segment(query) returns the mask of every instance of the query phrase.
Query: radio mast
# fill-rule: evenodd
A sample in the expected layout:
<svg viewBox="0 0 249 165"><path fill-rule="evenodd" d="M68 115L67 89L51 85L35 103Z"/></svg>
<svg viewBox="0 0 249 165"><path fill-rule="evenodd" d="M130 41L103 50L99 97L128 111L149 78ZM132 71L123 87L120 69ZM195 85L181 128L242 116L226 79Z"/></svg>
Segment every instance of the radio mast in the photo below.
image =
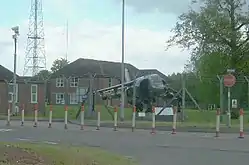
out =
<svg viewBox="0 0 249 165"><path fill-rule="evenodd" d="M40 71L46 69L46 57L45 53L44 30L43 18L42 5L42 0L31 0L31 8L29 20L29 30L28 35L26 48L25 59L23 75L30 75L34 76L38 74L39 72Z"/></svg>

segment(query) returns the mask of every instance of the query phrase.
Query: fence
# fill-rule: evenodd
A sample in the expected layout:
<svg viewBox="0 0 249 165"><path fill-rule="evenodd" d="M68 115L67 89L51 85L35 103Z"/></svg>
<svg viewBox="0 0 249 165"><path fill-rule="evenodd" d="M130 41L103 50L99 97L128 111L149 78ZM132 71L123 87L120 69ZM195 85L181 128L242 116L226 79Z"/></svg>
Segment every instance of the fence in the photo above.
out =
<svg viewBox="0 0 249 165"><path fill-rule="evenodd" d="M239 108L243 108L245 111L245 121L249 123L249 113L246 111L249 111L248 106L249 108L249 83L248 81L249 77L245 76L236 76L236 82L234 86L230 88L230 101L228 104L228 88L224 86L223 76L219 75L215 76L208 76L198 77L192 74L187 73L182 75L179 74L174 76L170 86L178 90L182 90L181 93L183 99L182 102L182 108L184 109L183 113L187 120L195 122L215 122L211 119L214 114L212 113L207 113L202 111L214 111L218 108L222 109L221 110L221 121L229 120L229 116L230 114L232 119L238 119L239 115ZM203 113L198 113L195 109L201 110Z"/></svg>
<svg viewBox="0 0 249 165"><path fill-rule="evenodd" d="M184 77L178 76L178 78L172 81L170 85L174 88L178 90L185 89L184 94L182 91L183 98L185 93L185 107L191 109L195 109L199 106L201 110L215 109L216 107L220 107L223 109L227 109L228 103L227 94L228 96L228 88L224 86L223 81L223 76L215 76L197 77L194 75L185 75ZM246 76L236 76L236 83L231 89L231 99L237 99L237 106L245 108L247 110L249 106L249 83Z"/></svg>
<svg viewBox="0 0 249 165"><path fill-rule="evenodd" d="M30 103L33 96L30 95L31 85L38 85L36 94L39 105L45 105L45 98L47 98L50 104L67 105L74 105L78 107L85 99L87 104L90 111L86 111L90 113L93 109L91 105L108 104L107 102L103 103L103 100L97 94L93 99L86 99L87 97L92 98L88 93L91 89L91 91L113 85L118 84L118 80L111 79L111 81L115 80L115 82L110 82L110 78L102 76L101 78L87 75L82 77L76 81L72 81L74 77L73 76L69 77L62 76L65 82L62 87L57 87L57 83L55 79L51 79L48 81L20 81L17 94L19 98L17 104L21 107L24 103L28 109L32 110L32 104ZM222 76L212 76L196 77L195 75L187 74L185 77L177 76L171 83L171 87L178 90L185 89L181 91L183 98L183 109L191 109L212 110L216 110L217 107L221 107L221 109L224 113L228 107L227 92L227 88L223 86L223 81ZM237 80L235 85L231 89L231 99L237 100L237 107L242 108L246 111L248 110L249 102L249 85L248 80L246 76L237 76ZM108 101L110 105L111 104L118 107L120 102L117 98L116 100ZM8 106L8 102L6 99L6 105L4 105L4 113L8 112L7 111ZM46 112L43 106L39 108L40 112ZM7 94L11 93L10 88ZM2 104L4 101L2 97ZM202 116L206 118L208 116ZM87 117L89 114L86 114ZM63 111L63 105L62 108Z"/></svg>

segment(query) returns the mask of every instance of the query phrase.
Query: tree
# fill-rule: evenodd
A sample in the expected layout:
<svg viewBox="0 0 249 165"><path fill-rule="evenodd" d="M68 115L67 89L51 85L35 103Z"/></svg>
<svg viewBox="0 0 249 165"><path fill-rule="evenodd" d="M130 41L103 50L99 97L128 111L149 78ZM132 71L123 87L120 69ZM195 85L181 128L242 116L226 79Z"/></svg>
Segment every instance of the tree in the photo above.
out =
<svg viewBox="0 0 249 165"><path fill-rule="evenodd" d="M34 77L39 77L37 78L45 80L49 79L49 77L51 73L50 71L46 70L42 70Z"/></svg>
<svg viewBox="0 0 249 165"><path fill-rule="evenodd" d="M51 70L53 73L58 70L62 68L68 64L69 64L69 61L68 60L64 58L59 58L61 59L56 59L53 63L51 69Z"/></svg>
<svg viewBox="0 0 249 165"><path fill-rule="evenodd" d="M189 49L191 52L191 62L194 62L195 70L201 75L205 74L214 75L224 73L229 68L235 68L238 75L249 71L249 63L248 59L249 49L249 32L248 28L249 22L249 15L246 9L246 3L239 0L201 0L202 4L199 10L190 9L188 12L179 16L179 20L171 31L175 34L167 41L168 48L174 45L178 45L185 49ZM225 65L219 65L217 70L209 70L208 72L203 68L208 68L215 61L221 61L225 59Z"/></svg>
<svg viewBox="0 0 249 165"><path fill-rule="evenodd" d="M181 47L181 48L190 50L191 54L191 62L194 67L195 74L199 77L201 81L197 88L198 90L199 99L206 102L219 103L219 83L215 75L220 75L226 73L228 68L235 69L237 80L243 78L243 75L248 75L249 69L249 17L248 7L245 1L239 0L200 0L201 4L199 9L195 10L192 8L187 12L180 15L176 24L172 30L173 34L167 42L167 48L176 45ZM233 97L240 99L241 103L243 100L242 93L246 88L241 84L237 83L232 90ZM226 92L225 88L224 92Z"/></svg>

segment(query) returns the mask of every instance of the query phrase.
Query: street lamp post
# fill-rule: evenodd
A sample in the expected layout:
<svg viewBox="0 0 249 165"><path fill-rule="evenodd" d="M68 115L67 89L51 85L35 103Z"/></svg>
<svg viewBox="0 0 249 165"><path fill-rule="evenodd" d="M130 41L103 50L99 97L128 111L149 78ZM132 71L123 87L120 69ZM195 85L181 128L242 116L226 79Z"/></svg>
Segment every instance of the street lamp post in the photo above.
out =
<svg viewBox="0 0 249 165"><path fill-rule="evenodd" d="M15 111L16 102L17 100L16 101L17 96L16 98L17 90L16 92L17 88L16 90L17 85L16 78L16 69L17 53L17 39L19 35L19 26L16 26L12 28L12 30L14 33L12 36L14 40L14 66L13 81L13 91L12 106L12 113L16 112Z"/></svg>
<svg viewBox="0 0 249 165"><path fill-rule="evenodd" d="M121 110L120 117L122 122L124 119L124 102L125 98L124 87L124 72L125 68L124 63L124 53L125 55L124 48L125 50L124 46L125 48L124 37L124 19L125 15L124 17L125 13L125 0L122 0L122 34L121 38L122 36L121 41L122 39L121 44L122 44L121 47L122 51L121 49L122 53L121 51L122 56L121 71Z"/></svg>

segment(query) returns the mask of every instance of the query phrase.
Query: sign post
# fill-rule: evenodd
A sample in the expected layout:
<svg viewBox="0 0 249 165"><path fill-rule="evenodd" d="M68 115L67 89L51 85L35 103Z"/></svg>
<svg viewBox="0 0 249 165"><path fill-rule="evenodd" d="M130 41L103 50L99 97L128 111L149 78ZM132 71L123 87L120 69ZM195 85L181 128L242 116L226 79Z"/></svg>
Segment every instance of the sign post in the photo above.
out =
<svg viewBox="0 0 249 165"><path fill-rule="evenodd" d="M224 86L228 87L228 106L227 115L228 119L227 124L228 127L231 127L231 87L234 86L235 82L236 84L236 79L234 75L233 75L230 73L235 71L230 69L228 70L229 74L225 75L224 78Z"/></svg>
<svg viewBox="0 0 249 165"><path fill-rule="evenodd" d="M232 99L232 108L238 108L238 106L237 99Z"/></svg>

